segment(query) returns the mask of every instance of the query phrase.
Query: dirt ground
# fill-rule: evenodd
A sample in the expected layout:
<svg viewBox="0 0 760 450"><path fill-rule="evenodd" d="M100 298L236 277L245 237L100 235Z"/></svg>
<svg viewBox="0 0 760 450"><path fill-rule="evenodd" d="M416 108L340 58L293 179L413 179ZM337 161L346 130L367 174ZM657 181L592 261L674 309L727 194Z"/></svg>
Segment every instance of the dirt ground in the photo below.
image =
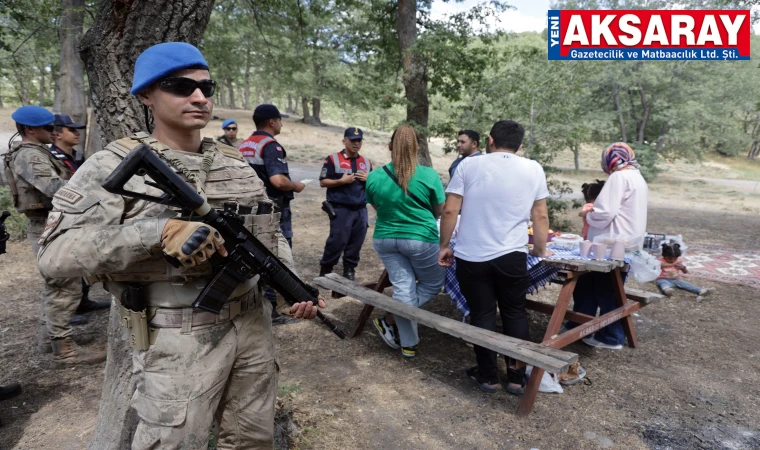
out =
<svg viewBox="0 0 760 450"><path fill-rule="evenodd" d="M418 357L409 361L385 345L370 326L359 338L341 341L315 322L275 328L281 371L280 386L281 402L301 430L292 443L302 449L442 448L449 449L760 449L760 352L757 347L758 291L749 287L698 281L701 285L717 287L719 293L700 304L683 291L665 302L644 308L635 319L640 347L613 351L598 350L577 342L566 350L578 353L591 383L567 387L564 394L539 394L532 415L522 420L514 415L519 399L502 391L491 395L480 392L462 372L474 362L472 347L455 338L421 326ZM40 281L28 243L14 240L0 259L0 291L5 293L0 309L0 385L19 380L25 390L21 396L0 403L0 449L84 449L96 425L104 365L60 370L52 369L49 356L35 353ZM649 229L681 231L688 243L760 250L760 218L752 211L743 211L731 197L709 199L701 194L715 192L715 186L683 182L683 194L667 182L652 183L653 200L649 213ZM329 221L319 207L325 193L314 181L294 202L294 253L300 275L308 281L316 277ZM340 148L341 128L311 128L287 120L281 140L293 162L294 179L317 178L320 158ZM329 300L326 312L348 332L363 304L345 298ZM371 226L357 275L361 283L373 282L383 268L371 245ZM364 152L377 163L387 161L387 133L369 132ZM93 347L105 348L107 314L90 313L90 323L75 331L97 335ZM458 320L462 318L444 295L424 308ZM531 338L540 341L549 317L531 313ZM434 142L434 167L443 174L450 161ZM533 297L544 302L554 302L559 288L549 286ZM250 126L249 112L224 112L238 118L243 131ZM94 297L106 300L106 293L97 286ZM580 180L584 175L570 173L568 181ZM208 135L220 126L212 121ZM693 203L683 203L687 195L694 196Z"/></svg>

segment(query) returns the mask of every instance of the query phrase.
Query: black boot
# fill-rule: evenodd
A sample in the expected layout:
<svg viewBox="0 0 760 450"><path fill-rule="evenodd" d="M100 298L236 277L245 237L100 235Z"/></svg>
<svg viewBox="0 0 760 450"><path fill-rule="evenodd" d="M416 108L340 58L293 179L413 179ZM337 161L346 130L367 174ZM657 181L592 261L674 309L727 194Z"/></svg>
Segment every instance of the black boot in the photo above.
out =
<svg viewBox="0 0 760 450"><path fill-rule="evenodd" d="M322 277L330 273L332 273L333 269L333 266L331 266L321 265L320 268L319 276Z"/></svg>
<svg viewBox="0 0 760 450"><path fill-rule="evenodd" d="M71 325L74 326L78 326L83 325L88 323L88 319L84 316L75 314L72 318L71 321Z"/></svg>
<svg viewBox="0 0 760 450"><path fill-rule="evenodd" d="M97 302L93 301L88 298L83 296L82 300L76 310L76 313L81 314L93 311L99 310L106 309L110 308L111 304L110 302Z"/></svg>
<svg viewBox="0 0 760 450"><path fill-rule="evenodd" d="M351 281L355 281L355 267L353 266L344 265L343 276L349 280Z"/></svg>
<svg viewBox="0 0 760 450"><path fill-rule="evenodd" d="M13 383L5 386L0 386L0 400L6 400L14 397L20 394L22 391L21 385L17 383Z"/></svg>

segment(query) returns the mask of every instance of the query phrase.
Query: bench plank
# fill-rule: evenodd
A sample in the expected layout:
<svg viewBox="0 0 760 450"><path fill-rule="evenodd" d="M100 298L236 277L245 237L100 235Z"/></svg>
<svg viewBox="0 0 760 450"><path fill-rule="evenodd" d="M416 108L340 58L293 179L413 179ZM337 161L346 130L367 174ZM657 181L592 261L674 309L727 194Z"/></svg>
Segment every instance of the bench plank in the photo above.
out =
<svg viewBox="0 0 760 450"><path fill-rule="evenodd" d="M479 328L418 308L402 303L385 295L355 284L348 280L336 274L329 274L325 277L314 278L315 283L324 288L343 293L362 302L409 319L479 346L487 348L502 354L554 373L564 373L571 364L578 360L578 355L531 342L514 338L498 333Z"/></svg>
<svg viewBox="0 0 760 450"><path fill-rule="evenodd" d="M631 300L646 304L655 303L661 303L665 298L665 296L661 294L655 293L633 288L627 287L626 286L625 291L626 297Z"/></svg>

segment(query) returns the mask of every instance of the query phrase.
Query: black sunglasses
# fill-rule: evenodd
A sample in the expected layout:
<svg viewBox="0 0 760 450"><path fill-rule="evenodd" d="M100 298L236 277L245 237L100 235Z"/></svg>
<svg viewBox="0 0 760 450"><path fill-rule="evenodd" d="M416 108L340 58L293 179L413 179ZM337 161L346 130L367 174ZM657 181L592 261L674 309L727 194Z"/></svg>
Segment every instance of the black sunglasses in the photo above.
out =
<svg viewBox="0 0 760 450"><path fill-rule="evenodd" d="M226 131L237 131L237 127L228 127L223 129Z"/></svg>
<svg viewBox="0 0 760 450"><path fill-rule="evenodd" d="M217 84L214 80L209 80L209 79L197 81L186 77L170 77L162 79L159 83L159 89L168 93L184 97L188 97L192 95L196 89L200 89L202 93L205 97L212 97L215 91Z"/></svg>
<svg viewBox="0 0 760 450"><path fill-rule="evenodd" d="M53 125L47 125L39 127L48 132L52 132L55 131L55 126Z"/></svg>

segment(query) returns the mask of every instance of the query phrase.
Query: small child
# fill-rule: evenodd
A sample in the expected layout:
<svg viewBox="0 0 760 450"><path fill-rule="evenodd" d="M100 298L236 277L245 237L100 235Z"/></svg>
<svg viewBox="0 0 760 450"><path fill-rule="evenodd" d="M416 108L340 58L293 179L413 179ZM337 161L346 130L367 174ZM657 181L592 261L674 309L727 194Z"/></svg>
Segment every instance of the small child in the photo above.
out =
<svg viewBox="0 0 760 450"><path fill-rule="evenodd" d="M681 255L680 245L664 243L662 246L662 256L658 259L661 263L661 273L656 280L656 284L661 291L669 297L673 295L675 291L674 287L679 288L698 295L695 301L700 302L715 290L712 288L702 288L683 280L679 279L679 272L688 273L683 261L680 257Z"/></svg>
<svg viewBox="0 0 760 450"><path fill-rule="evenodd" d="M584 205L579 215L583 218L583 229L581 234L584 240L586 240L588 235L589 225L586 219L585 214L592 211L594 202L602 190L605 182L597 179L595 183L584 183L582 186L582 191L586 203Z"/></svg>

